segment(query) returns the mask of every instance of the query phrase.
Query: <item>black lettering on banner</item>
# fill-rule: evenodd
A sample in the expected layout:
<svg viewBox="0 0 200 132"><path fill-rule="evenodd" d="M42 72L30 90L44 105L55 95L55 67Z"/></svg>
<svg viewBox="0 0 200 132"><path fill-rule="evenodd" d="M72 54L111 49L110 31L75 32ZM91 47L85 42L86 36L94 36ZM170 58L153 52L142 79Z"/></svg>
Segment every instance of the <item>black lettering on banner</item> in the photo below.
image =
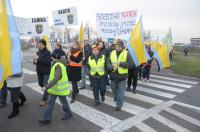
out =
<svg viewBox="0 0 200 132"><path fill-rule="evenodd" d="M42 22L46 22L46 18L45 17L43 18L32 18L32 23Z"/></svg>
<svg viewBox="0 0 200 132"><path fill-rule="evenodd" d="M58 14L65 14L70 13L70 8L66 9L58 10Z"/></svg>

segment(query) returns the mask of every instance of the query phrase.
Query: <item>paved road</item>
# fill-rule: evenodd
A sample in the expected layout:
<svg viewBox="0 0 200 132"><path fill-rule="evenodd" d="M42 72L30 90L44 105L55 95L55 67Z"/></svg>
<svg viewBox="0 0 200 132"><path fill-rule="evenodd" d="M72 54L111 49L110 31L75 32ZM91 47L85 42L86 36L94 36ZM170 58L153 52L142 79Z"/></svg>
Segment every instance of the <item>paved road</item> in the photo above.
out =
<svg viewBox="0 0 200 132"><path fill-rule="evenodd" d="M7 117L11 110L11 103L8 103L7 107L0 110L0 132L56 132L54 131L63 132L96 132L100 131L105 132L118 132L122 131L131 132L172 132L177 131L182 132L186 131L196 132L200 132L200 85L198 80L190 79L186 79L180 76L176 77L162 74L152 74L150 82L146 83L139 82L139 86L137 88L137 95L130 92L125 92L125 102L122 111L118 112L114 111L115 104L111 90L108 86L107 90L105 102L96 107L93 106L93 96L91 88L89 86L89 79L87 82L88 87L84 90L80 90L77 100L74 104L70 104L74 117L67 121L61 121L63 112L59 101L55 104L51 125L43 126L39 126L37 121L43 117L44 107L39 107L39 101L40 101L42 92L37 84L37 77L35 71L35 67L31 61L32 53L24 53L24 69L25 77L23 90L28 99L27 103L24 107L20 108L20 116L8 121ZM70 96L66 98L70 102Z"/></svg>

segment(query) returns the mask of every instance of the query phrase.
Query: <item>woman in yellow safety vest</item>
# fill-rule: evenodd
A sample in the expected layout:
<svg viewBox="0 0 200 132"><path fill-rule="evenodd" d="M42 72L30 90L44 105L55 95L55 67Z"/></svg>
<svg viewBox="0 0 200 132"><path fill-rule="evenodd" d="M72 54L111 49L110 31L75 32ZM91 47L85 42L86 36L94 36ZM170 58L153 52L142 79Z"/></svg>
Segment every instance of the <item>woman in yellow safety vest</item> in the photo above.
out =
<svg viewBox="0 0 200 132"><path fill-rule="evenodd" d="M102 103L105 99L106 85L105 74L106 76L106 60L105 55L100 54L100 50L98 46L95 43L92 47L92 55L89 57L87 67L87 73L91 82L91 84L93 91L95 103L94 106L98 106L100 103L99 95L100 93Z"/></svg>

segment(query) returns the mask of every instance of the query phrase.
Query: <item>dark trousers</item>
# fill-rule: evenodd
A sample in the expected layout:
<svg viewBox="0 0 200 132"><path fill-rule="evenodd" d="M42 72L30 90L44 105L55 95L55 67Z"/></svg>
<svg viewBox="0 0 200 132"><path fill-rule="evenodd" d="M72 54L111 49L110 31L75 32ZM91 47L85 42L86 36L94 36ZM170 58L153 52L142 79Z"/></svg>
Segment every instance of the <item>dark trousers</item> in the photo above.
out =
<svg viewBox="0 0 200 132"><path fill-rule="evenodd" d="M39 86L43 87L48 83L49 75L50 74L45 74L37 73L38 78L38 82ZM46 89L43 94L42 100L47 101L48 99L48 93Z"/></svg>
<svg viewBox="0 0 200 132"><path fill-rule="evenodd" d="M131 86L131 84L133 84L133 90L137 90L136 89L138 78L138 69L136 68L132 68L134 69L129 69L128 72L128 88L132 87ZM132 83L132 82L133 82L134 83Z"/></svg>
<svg viewBox="0 0 200 132"><path fill-rule="evenodd" d="M2 104L6 104L7 96L7 84L5 80L2 88L0 92L0 103Z"/></svg>
<svg viewBox="0 0 200 132"><path fill-rule="evenodd" d="M150 65L146 65L143 70L143 77L145 80L145 77L148 81L149 80L151 67Z"/></svg>
<svg viewBox="0 0 200 132"><path fill-rule="evenodd" d="M17 88L9 88L11 96L11 102L14 103L19 103L19 99L22 101L26 100L25 96L24 95L22 91L21 93L21 88L19 87L15 87Z"/></svg>
<svg viewBox="0 0 200 132"><path fill-rule="evenodd" d="M78 93L79 93L77 81L72 81L72 99L76 99L75 98L77 94Z"/></svg>
<svg viewBox="0 0 200 132"><path fill-rule="evenodd" d="M103 97L105 96L106 90L106 83L105 76L104 78L94 79L91 80L91 83L93 91L94 97L95 102L100 102L99 95L100 92L100 96Z"/></svg>
<svg viewBox="0 0 200 132"><path fill-rule="evenodd" d="M141 66L138 66L138 72L139 78L140 80L143 76L142 73L143 75L143 70L142 72L143 68L142 70L143 65L139 65Z"/></svg>

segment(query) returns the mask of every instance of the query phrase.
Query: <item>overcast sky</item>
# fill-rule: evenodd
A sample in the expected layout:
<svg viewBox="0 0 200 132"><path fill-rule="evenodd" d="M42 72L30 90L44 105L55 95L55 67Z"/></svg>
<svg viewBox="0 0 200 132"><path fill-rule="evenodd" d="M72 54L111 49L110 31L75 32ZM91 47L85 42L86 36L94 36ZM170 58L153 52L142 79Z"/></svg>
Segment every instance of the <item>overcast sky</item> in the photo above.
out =
<svg viewBox="0 0 200 132"><path fill-rule="evenodd" d="M158 36L162 36L167 33L167 32L171 26L174 43L177 42L189 43L191 37L200 37L200 0L10 0L12 5L14 15L22 17L37 17L50 16L50 24L53 24L52 15L52 11L55 10L67 8L74 6L77 6L79 24L81 20L85 22L87 21L96 27L96 18L95 16L96 12L116 12L121 11L136 10L143 15L143 23L145 30L151 30L153 34Z"/></svg>

